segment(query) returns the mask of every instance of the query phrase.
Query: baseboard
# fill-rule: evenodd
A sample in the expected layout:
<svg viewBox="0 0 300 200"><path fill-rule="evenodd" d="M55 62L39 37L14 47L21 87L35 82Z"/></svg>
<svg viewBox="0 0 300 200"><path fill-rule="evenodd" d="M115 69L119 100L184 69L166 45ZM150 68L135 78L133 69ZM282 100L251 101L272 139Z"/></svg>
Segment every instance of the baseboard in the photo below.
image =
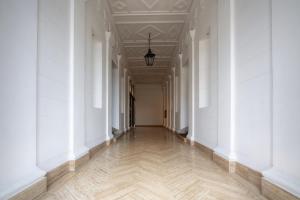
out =
<svg viewBox="0 0 300 200"><path fill-rule="evenodd" d="M201 150L204 154L205 155L212 160L213 160L213 155L214 151L211 149L197 142L194 142L194 145L200 149L200 152Z"/></svg>
<svg viewBox="0 0 300 200"><path fill-rule="evenodd" d="M292 194L277 186L267 180L268 179L262 178L261 185L262 194L266 197L272 200L299 200L300 198L298 198Z"/></svg>
<svg viewBox="0 0 300 200"><path fill-rule="evenodd" d="M39 196L43 193L47 191L47 178L45 177L43 177L39 179L31 185L26 188L21 192L13 196L10 200L26 200L33 199Z"/></svg>
<svg viewBox="0 0 300 200"><path fill-rule="evenodd" d="M111 142L110 141L108 142L106 141L102 143L98 145L97 145L89 150L89 152L90 158L94 157L95 154L103 148L110 145Z"/></svg>
<svg viewBox="0 0 300 200"><path fill-rule="evenodd" d="M48 172L47 173L46 175L47 179L47 185L49 186L59 179L63 176L70 172L70 166L69 161L68 161L63 164Z"/></svg>
<svg viewBox="0 0 300 200"><path fill-rule="evenodd" d="M118 141L116 140L118 140L128 131L122 131L124 132L120 132L122 133L117 135L113 138L113 141L114 143Z"/></svg>
<svg viewBox="0 0 300 200"><path fill-rule="evenodd" d="M226 171L230 173L234 173L235 171L235 169L236 163L233 161L228 160L214 152L213 155L213 161L222 168L226 170Z"/></svg>
<svg viewBox="0 0 300 200"><path fill-rule="evenodd" d="M262 195L266 197L271 200L300 200L300 199L291 193L280 187L272 183L265 178L262 173L252 169L251 168L236 161L231 161L223 156L219 154L212 149L195 141L191 141L188 139L183 137L179 134L175 134L179 139L185 143L198 148L203 152L210 158L218 165L225 170L230 173L234 173L238 175L261 191Z"/></svg>
<svg viewBox="0 0 300 200"><path fill-rule="evenodd" d="M81 157L75 160L73 160L69 161L69 167L70 171L75 171L85 164L90 160L90 156L89 152L87 153Z"/></svg>
<svg viewBox="0 0 300 200"><path fill-rule="evenodd" d="M41 178L37 181L20 192L9 199L11 200L30 200L35 198L47 191L47 187L48 187L55 182L65 175L73 171L75 171L88 162L90 159L92 157L99 151L104 147L109 145L113 142L113 138L112 140L106 141L90 149L89 152L79 158L75 160L70 160L58 166L52 170L48 172L47 172L46 176Z"/></svg>
<svg viewBox="0 0 300 200"><path fill-rule="evenodd" d="M249 182L256 186L260 191L261 189L261 181L263 176L262 173L261 173L250 168L244 165L237 162L236 161L235 168L235 173L247 180Z"/></svg>

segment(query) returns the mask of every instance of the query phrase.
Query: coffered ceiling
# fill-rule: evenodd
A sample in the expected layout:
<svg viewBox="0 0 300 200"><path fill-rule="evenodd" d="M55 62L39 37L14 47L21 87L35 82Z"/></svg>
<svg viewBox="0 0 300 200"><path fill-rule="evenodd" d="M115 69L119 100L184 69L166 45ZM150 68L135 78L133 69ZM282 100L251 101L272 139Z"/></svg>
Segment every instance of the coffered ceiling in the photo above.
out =
<svg viewBox="0 0 300 200"><path fill-rule="evenodd" d="M169 73L169 71L171 60L174 55L176 48L179 43L179 39L191 4L193 0L108 0L115 24L119 33L120 37L128 62L128 67L133 79L134 83L161 83ZM156 55L155 64L153 67L149 67L145 66L144 55L147 53L148 47L147 41L149 33L151 33L151 48Z"/></svg>

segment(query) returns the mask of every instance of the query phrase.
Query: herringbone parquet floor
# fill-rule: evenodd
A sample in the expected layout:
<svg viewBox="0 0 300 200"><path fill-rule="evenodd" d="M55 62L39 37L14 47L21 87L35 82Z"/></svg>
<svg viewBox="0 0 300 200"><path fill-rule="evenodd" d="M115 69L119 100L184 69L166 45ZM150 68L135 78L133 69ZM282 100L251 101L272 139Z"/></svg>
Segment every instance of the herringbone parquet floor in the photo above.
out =
<svg viewBox="0 0 300 200"><path fill-rule="evenodd" d="M112 200L116 199L145 200L209 200L217 199L240 200L264 199L257 190L237 176L228 174L207 157L197 148L181 143L174 134L163 128L143 128L138 128L123 136L117 143L103 149L85 165L73 174L69 174L51 186L48 191L39 200Z"/></svg>

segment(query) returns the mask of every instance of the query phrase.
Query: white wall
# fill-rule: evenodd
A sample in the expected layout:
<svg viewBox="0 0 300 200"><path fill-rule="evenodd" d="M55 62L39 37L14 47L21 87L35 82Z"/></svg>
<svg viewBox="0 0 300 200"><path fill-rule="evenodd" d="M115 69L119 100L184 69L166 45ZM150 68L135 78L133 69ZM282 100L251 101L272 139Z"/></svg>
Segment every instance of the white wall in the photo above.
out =
<svg viewBox="0 0 300 200"><path fill-rule="evenodd" d="M118 66L116 66L113 62L112 75L112 127L116 129L120 129L120 105L120 76Z"/></svg>
<svg viewBox="0 0 300 200"><path fill-rule="evenodd" d="M188 127L188 108L189 90L188 78L189 70L189 66L186 66L189 64L187 64L183 66L180 71L180 117L179 130L183 129Z"/></svg>
<svg viewBox="0 0 300 200"><path fill-rule="evenodd" d="M163 96L162 89L161 85L157 84L139 84L135 85L135 94L136 116L136 125L163 125Z"/></svg>
<svg viewBox="0 0 300 200"><path fill-rule="evenodd" d="M0 37L0 92L1 96L0 111L0 158L1 162L0 169L0 199L5 199L21 189L25 186L32 183L46 174L36 166L36 98L37 76L37 67L36 63L37 57L37 0L29 0L25 2L21 2L16 0L4 0L0 2L0 24L1 28Z"/></svg>
<svg viewBox="0 0 300 200"><path fill-rule="evenodd" d="M237 159L242 163L252 167L253 169L260 170L265 169L270 166L271 162L271 83L271 47L270 0L253 0L251 1L243 0L241 1L235 1L234 10L234 30L235 42L234 50L236 74L236 116L235 120L236 126L236 131L235 146Z"/></svg>
<svg viewBox="0 0 300 200"><path fill-rule="evenodd" d="M85 71L86 75L85 80L85 87L86 91L85 96L85 100L86 110L85 114L86 132L86 145L91 148L101 143L106 140L106 91L106 69L106 50L105 45L106 45L104 21L103 16L104 8L97 9L98 5L97 1L87 1L86 14L87 12L86 19L86 67ZM93 60L92 45L93 37L102 42L103 46L102 57L102 93L103 91L102 99L102 103L103 107L99 109L93 106L93 92L92 88L93 82L93 75L92 58Z"/></svg>
<svg viewBox="0 0 300 200"><path fill-rule="evenodd" d="M217 59L218 51L217 53L218 46L217 39L218 35L217 28L217 0L211 0L209 1L204 1L202 5L205 9L201 9L201 7L198 3L198 13L197 20L195 28L196 32L195 43L195 100L195 140L198 142L211 148L215 147L217 143L218 125L218 64ZM200 59L200 54L209 54L209 64L208 71L203 73L207 76L207 91L200 93L200 88L205 87L202 85L204 81L200 81L200 78L203 78L203 74L201 75L199 71L200 67L199 65L202 61ZM205 52L199 52L199 41L208 40L208 44L209 48L208 49L209 53ZM199 98L208 98L207 107L199 108Z"/></svg>
<svg viewBox="0 0 300 200"><path fill-rule="evenodd" d="M1 82L0 91L2 95L0 129L1 127L0 154L1 161L0 170L0 199L6 198L23 189L46 174L41 169L49 171L67 161L77 159L89 151L86 145L90 148L103 142L111 136L107 131L111 126L107 117L112 110L107 102L111 97L111 77L107 70L111 67L112 51L112 45L117 46L116 34L114 42L110 42L105 35L111 16L103 11L108 8L104 1L54 0L30 0L23 4L18 1L11 0L9 1L1 1L0 6L1 39ZM103 42L103 53L103 90L102 109L93 108L93 95L92 36Z"/></svg>
<svg viewBox="0 0 300 200"><path fill-rule="evenodd" d="M38 54L38 130L38 163L41 168L48 171L65 162L68 160L69 146L69 124L70 120L69 115L69 84L71 75L70 72L70 16L71 9L70 5L70 1L64 0L63 1L59 0L52 1L46 0L39 0L39 7L38 46L39 53Z"/></svg>
<svg viewBox="0 0 300 200"><path fill-rule="evenodd" d="M300 162L299 158L300 146L299 147L300 135L299 133L300 127L299 121L300 117L300 81L299 77L300 71L300 60L299 56L300 48L299 38L300 30L300 12L300 2L297 0L289 0L285 1L281 0L272 0L272 46L273 82L273 152L272 157L273 163L273 168L264 172L264 175L271 181L287 189L294 194L300 197Z"/></svg>
<svg viewBox="0 0 300 200"><path fill-rule="evenodd" d="M208 108L198 109L195 114L195 140L209 147L213 147L217 153L226 158L233 159L253 169L263 172L265 177L272 182L299 196L300 180L300 163L297 154L300 150L298 146L299 136L299 112L300 108L299 99L299 69L300 62L298 54L300 50L298 41L299 29L299 1L293 0L286 1L278 0L273 1L263 0L249 1L245 0L233 1L219 0L218 5L218 38L216 34L216 4L212 1L203 1L202 5L206 10L204 11L200 9L196 25L191 22L192 27L196 27L196 45L203 35L205 28L209 27L212 44L212 56L218 56L218 64L211 64L210 79L210 100ZM192 57L192 53L185 50L184 57ZM195 97L197 103L199 95L196 88ZM197 74L198 67L196 63L195 69ZM215 46L218 40L218 47Z"/></svg>

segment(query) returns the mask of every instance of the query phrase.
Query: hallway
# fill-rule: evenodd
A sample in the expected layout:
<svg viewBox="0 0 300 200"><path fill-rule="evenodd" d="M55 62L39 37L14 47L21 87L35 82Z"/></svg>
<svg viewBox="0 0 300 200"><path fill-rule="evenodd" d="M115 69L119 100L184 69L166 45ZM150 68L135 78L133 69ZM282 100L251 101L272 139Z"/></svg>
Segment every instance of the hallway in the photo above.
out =
<svg viewBox="0 0 300 200"><path fill-rule="evenodd" d="M154 127L139 127L127 133L116 143L99 151L90 161L76 172L67 175L57 182L50 186L49 190L38 200L72 200L76 199L81 200L97 199L102 200L126 199L147 200L173 200L177 199L184 200L215 199L242 200L265 199L252 187L236 175L230 175L218 166L196 147L190 146L181 142L175 134L164 128Z"/></svg>
<svg viewBox="0 0 300 200"><path fill-rule="evenodd" d="M300 0L25 0L0 0L0 184L0 200L32 200L37 198L49 200L139 199L245 199L300 200L300 77Z"/></svg>

